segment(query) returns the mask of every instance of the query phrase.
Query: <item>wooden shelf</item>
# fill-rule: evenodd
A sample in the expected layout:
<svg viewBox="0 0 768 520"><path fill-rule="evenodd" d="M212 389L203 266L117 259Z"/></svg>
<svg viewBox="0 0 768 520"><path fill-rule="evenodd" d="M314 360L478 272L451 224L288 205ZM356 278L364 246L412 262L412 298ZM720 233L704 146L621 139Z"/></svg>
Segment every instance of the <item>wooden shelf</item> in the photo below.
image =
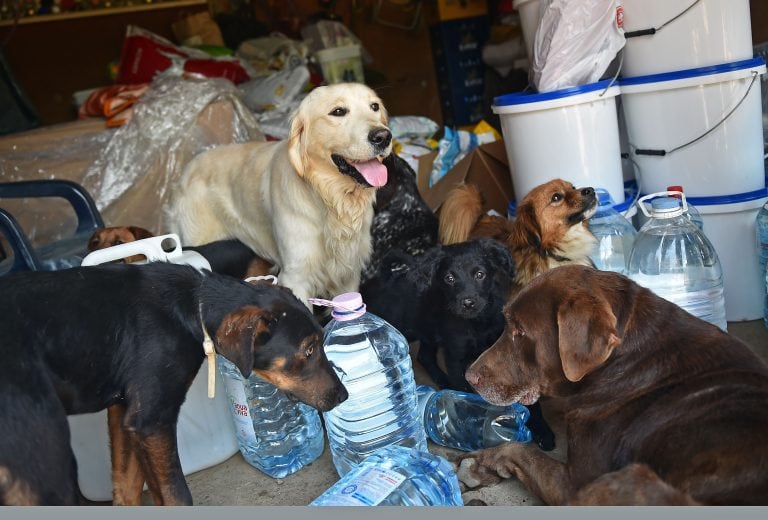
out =
<svg viewBox="0 0 768 520"><path fill-rule="evenodd" d="M208 0L170 0L162 2L120 7L113 7L55 14L39 15L23 17L18 20L19 25L38 23L56 22L61 21L94 17L108 16L120 14L192 6L206 5ZM13 20L1 20L0 27L11 26L17 23Z"/></svg>

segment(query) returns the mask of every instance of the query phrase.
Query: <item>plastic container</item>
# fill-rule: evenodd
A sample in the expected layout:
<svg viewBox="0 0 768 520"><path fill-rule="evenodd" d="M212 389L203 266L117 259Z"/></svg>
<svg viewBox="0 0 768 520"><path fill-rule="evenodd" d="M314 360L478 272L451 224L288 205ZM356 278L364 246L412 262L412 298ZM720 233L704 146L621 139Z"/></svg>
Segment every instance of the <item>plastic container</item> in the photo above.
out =
<svg viewBox="0 0 768 520"><path fill-rule="evenodd" d="M180 410L177 425L177 446L183 474L187 475L215 465L225 461L238 451L238 444L228 410L228 403L221 378L216 378L214 399L207 396L208 372L208 362L204 360L188 391ZM106 409L97 413L68 416L71 435L71 445L78 465L78 483L84 497L92 501L112 501L111 459ZM175 233L123 244L92 252L83 259L82 266L96 265L138 254L146 256L149 260L191 265L199 269L211 269L207 260L195 251L182 251L179 238Z"/></svg>
<svg viewBox="0 0 768 520"><path fill-rule="evenodd" d="M316 410L301 402L293 402L279 389L252 373L245 379L235 365L222 356L217 356L217 362L230 404L230 412L242 456L250 464L273 478L282 478L295 472L317 459L322 453L324 446L324 433L319 414Z"/></svg>
<svg viewBox="0 0 768 520"><path fill-rule="evenodd" d="M688 199L688 209L686 214L691 220L695 224L703 231L704 229L704 225L703 218L700 213L696 206L692 204L690 199ZM675 185L673 186L668 186L665 190L674 192L675 191L684 192L683 186ZM678 199L680 197L674 196Z"/></svg>
<svg viewBox="0 0 768 520"><path fill-rule="evenodd" d="M494 98L493 112L499 115L515 193L518 202L536 186L556 178L567 179L577 186L601 186L608 190L612 198L619 203L624 201L623 179L615 98L619 93L619 88L607 80L578 87L543 93L518 92Z"/></svg>
<svg viewBox="0 0 768 520"><path fill-rule="evenodd" d="M398 445L393 445L380 449L368 457L317 498L311 502L309 506L463 506L458 479L450 463L439 456Z"/></svg>
<svg viewBox="0 0 768 520"><path fill-rule="evenodd" d="M427 452L426 437L419 414L415 382L408 342L397 329L379 317L367 312L360 293L353 292L337 296L332 301L310 299L310 303L333 306L332 319L325 327L324 348L326 355L349 394L348 399L323 415L334 465L339 475L343 476L364 459L380 448L396 444Z"/></svg>
<svg viewBox="0 0 768 520"><path fill-rule="evenodd" d="M768 201L758 210L755 221L756 225L755 233L757 241L757 254L759 265L759 273L764 277L763 292L763 317L766 328L768 328L768 235Z"/></svg>
<svg viewBox="0 0 768 520"><path fill-rule="evenodd" d="M765 62L759 58L709 67L676 71L654 75L624 78L620 80L622 98L632 159L639 167L637 178L641 193L661 192L670 184L684 185L689 197L709 197L754 191L764 186L763 140L760 75L766 72Z"/></svg>
<svg viewBox="0 0 768 520"><path fill-rule="evenodd" d="M473 451L511 441L527 443L531 441L532 435L526 424L530 416L529 408L517 403L505 407L492 405L477 394L451 390L437 390L425 385L419 385L417 389L420 413L423 418L424 428L430 440L440 445L464 451Z"/></svg>
<svg viewBox="0 0 768 520"><path fill-rule="evenodd" d="M588 221L589 229L597 239L597 245L591 257L595 267L601 270L611 271L627 275L627 262L637 233L631 222L615 209L613 201L606 190L599 188L595 190L598 196L599 205L597 211Z"/></svg>
<svg viewBox="0 0 768 520"><path fill-rule="evenodd" d="M316 52L316 57L321 67L322 73L325 80L328 84L332 84L346 82L353 82L364 83L364 76L360 46L355 44L343 46L327 48Z"/></svg>
<svg viewBox="0 0 768 520"><path fill-rule="evenodd" d="M623 74L627 76L644 75L676 70L709 66L753 57L749 0L622 0L624 12L624 26L626 41L624 51ZM647 34L632 36L636 31L642 31ZM650 29L655 29L654 33L648 33Z"/></svg>
<svg viewBox="0 0 768 520"><path fill-rule="evenodd" d="M679 192L661 192L639 198L639 207L644 212L649 212L642 202L652 199L652 211L646 214L650 217L637 234L628 262L628 276L640 285L650 289L658 295L676 304L691 314L715 325L727 331L722 267L714 247L704 234L685 214L687 203L685 195ZM679 194L683 200L672 197L673 194Z"/></svg>
<svg viewBox="0 0 768 520"><path fill-rule="evenodd" d="M528 58L531 64L534 58L534 45L536 33L543 14L540 0L514 0L513 5L514 9L518 11L521 25L521 29Z"/></svg>
<svg viewBox="0 0 768 520"><path fill-rule="evenodd" d="M507 219L511 221L513 221L516 219L517 203L516 199L513 199L508 202L507 211Z"/></svg>

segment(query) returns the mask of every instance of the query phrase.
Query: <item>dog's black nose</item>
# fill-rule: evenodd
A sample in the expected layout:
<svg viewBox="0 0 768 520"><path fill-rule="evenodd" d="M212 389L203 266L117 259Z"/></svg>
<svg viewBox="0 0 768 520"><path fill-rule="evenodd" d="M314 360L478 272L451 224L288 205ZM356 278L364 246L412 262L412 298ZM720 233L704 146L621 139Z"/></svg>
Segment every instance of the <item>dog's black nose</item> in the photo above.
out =
<svg viewBox="0 0 768 520"><path fill-rule="evenodd" d="M370 132L368 138L369 142L375 146L382 148L386 147L390 144L392 137L390 130L383 128L379 128Z"/></svg>
<svg viewBox="0 0 768 520"><path fill-rule="evenodd" d="M475 307L476 303L474 299L470 298L466 298L462 300L462 304L464 308L469 309L471 309Z"/></svg>
<svg viewBox="0 0 768 520"><path fill-rule="evenodd" d="M593 188L591 187L581 188L581 194L586 197L595 196L595 193Z"/></svg>
<svg viewBox="0 0 768 520"><path fill-rule="evenodd" d="M342 385L340 389L336 393L336 397L334 405L335 406L345 401L349 396L348 392L344 386Z"/></svg>

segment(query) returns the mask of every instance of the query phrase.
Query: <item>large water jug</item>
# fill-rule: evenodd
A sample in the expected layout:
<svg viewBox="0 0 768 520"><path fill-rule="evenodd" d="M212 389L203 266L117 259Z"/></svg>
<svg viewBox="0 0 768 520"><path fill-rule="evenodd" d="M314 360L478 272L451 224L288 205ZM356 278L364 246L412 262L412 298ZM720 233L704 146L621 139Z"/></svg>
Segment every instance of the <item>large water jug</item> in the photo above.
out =
<svg viewBox="0 0 768 520"><path fill-rule="evenodd" d="M603 189L596 189L599 205L597 211L588 221L589 228L598 241L591 258L597 269L616 272L626 275L627 271L627 261L635 239L636 231L632 224L614 208L614 203L608 191Z"/></svg>
<svg viewBox="0 0 768 520"><path fill-rule="evenodd" d="M324 348L326 355L349 394L348 399L323 415L333 462L340 477L378 449L395 444L427 451L426 436L419 416L416 389L408 342L398 330L384 320L367 311L360 294L355 292L338 295L333 301L310 299L311 304L332 306L332 320L326 325L324 335Z"/></svg>
<svg viewBox="0 0 768 520"><path fill-rule="evenodd" d="M760 267L760 271L764 276L763 280L765 285L763 288L765 297L764 302L764 324L768 329L768 202L758 211L756 218L756 234L758 249Z"/></svg>
<svg viewBox="0 0 768 520"><path fill-rule="evenodd" d="M391 445L378 450L350 471L320 496L309 504L311 506L462 506L463 502L457 477L450 463L441 457L427 452L398 445Z"/></svg>
<svg viewBox="0 0 768 520"><path fill-rule="evenodd" d="M219 354L217 362L230 403L230 409L241 454L249 464L274 478L282 478L295 472L317 459L322 453L324 446L324 435L319 413L313 408L303 403L291 401L283 392L253 373L246 379L237 367Z"/></svg>
<svg viewBox="0 0 768 520"><path fill-rule="evenodd" d="M498 406L490 404L477 394L447 389L437 390L425 385L418 385L417 390L419 401L420 414L423 418L425 431L431 440L440 445L464 451L473 451L511 441L520 442L530 442L532 435L526 424L530 416L528 408L522 404L514 403L508 406Z"/></svg>
<svg viewBox="0 0 768 520"><path fill-rule="evenodd" d="M628 276L640 285L650 289L658 295L680 306L691 314L711 323L726 331L726 325L722 268L715 249L705 235L685 214L687 207L686 197L680 192L661 192L648 195L639 199L638 206L649 218L637 234L628 262ZM650 212L644 203L647 199L651 201L652 208ZM680 199L669 195L680 194Z"/></svg>
<svg viewBox="0 0 768 520"><path fill-rule="evenodd" d="M703 217L695 206L689 203L687 205L687 210L686 214L691 221L696 224L699 229L704 230L704 224ZM666 187L668 192L679 192L683 193L683 187L679 185L674 185ZM673 195L674 197L679 199L681 197L678 195Z"/></svg>

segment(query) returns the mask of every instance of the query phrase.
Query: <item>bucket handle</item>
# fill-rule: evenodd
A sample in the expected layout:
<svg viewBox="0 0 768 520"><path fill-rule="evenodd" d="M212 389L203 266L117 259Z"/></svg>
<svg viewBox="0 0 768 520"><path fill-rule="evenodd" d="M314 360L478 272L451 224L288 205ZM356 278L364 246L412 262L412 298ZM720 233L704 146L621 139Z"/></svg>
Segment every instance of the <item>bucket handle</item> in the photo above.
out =
<svg viewBox="0 0 768 520"><path fill-rule="evenodd" d="M687 214L688 208L687 200L684 193L680 191L661 191L640 197L637 201L637 205L648 218L652 218L652 213L647 209L646 202L659 197L670 196L681 197L683 212Z"/></svg>
<svg viewBox="0 0 768 520"><path fill-rule="evenodd" d="M746 92L734 107L713 126L702 134L695 138L670 150L658 149L643 149L637 148L633 151L636 155L657 156L665 156L691 145L707 136L715 130L727 120L741 105L748 96L756 81L759 75L758 71L752 71L752 78Z"/></svg>
<svg viewBox="0 0 768 520"><path fill-rule="evenodd" d="M630 38L643 36L654 35L667 25L675 21L686 13L690 10L697 4L702 0L693 0L695 1L681 12L669 20L663 23L659 26L655 28L643 29L624 33L625 38Z"/></svg>

